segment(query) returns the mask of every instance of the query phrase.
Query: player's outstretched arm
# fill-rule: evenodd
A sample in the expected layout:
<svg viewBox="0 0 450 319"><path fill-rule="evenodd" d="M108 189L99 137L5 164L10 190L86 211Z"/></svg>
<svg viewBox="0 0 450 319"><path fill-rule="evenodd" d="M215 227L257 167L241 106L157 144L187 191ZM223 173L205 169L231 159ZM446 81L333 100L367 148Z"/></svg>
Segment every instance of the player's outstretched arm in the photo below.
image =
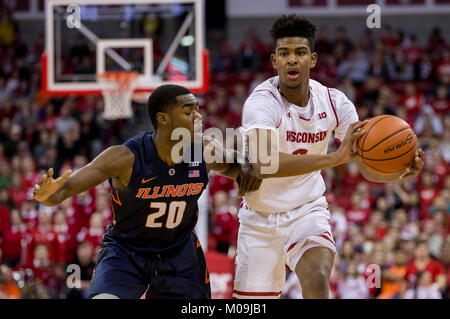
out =
<svg viewBox="0 0 450 319"><path fill-rule="evenodd" d="M281 152L277 152L278 146L278 141L273 130L255 129L249 132L249 150L251 162L257 174L262 178L286 177L307 174L316 171L341 165L350 162L355 155L352 151L352 145L366 132L359 129L367 122L355 122L350 124L345 137L337 151L326 154L289 154Z"/></svg>
<svg viewBox="0 0 450 319"><path fill-rule="evenodd" d="M424 164L424 155L423 150L419 148L416 152L414 157L409 167L407 167L404 171L397 173L386 175L381 175L374 172L366 167L362 160L360 156L356 155L354 159L362 174L367 180L374 182L386 183L395 182L415 177L419 174Z"/></svg>
<svg viewBox="0 0 450 319"><path fill-rule="evenodd" d="M205 156L207 170L214 170L222 175L230 178L236 181L238 185L238 196L242 198L246 193L258 190L263 180L257 176L251 164L243 161L238 161L238 157L244 159L244 156L239 156L240 154L234 150L223 148L222 144L216 140L204 138L204 147L213 151L211 152L206 152L211 155L211 160ZM232 158L232 162L228 161Z"/></svg>
<svg viewBox="0 0 450 319"><path fill-rule="evenodd" d="M119 178L123 185L127 185L130 177L134 160L134 155L125 145L119 145L110 147L97 156L93 161L78 170L72 174L71 170L66 171L61 177L53 180L53 170L51 167L47 173L42 176L40 182L35 186L31 197L46 206L53 206L57 205L66 199L77 194L87 190L103 182L109 178Z"/></svg>

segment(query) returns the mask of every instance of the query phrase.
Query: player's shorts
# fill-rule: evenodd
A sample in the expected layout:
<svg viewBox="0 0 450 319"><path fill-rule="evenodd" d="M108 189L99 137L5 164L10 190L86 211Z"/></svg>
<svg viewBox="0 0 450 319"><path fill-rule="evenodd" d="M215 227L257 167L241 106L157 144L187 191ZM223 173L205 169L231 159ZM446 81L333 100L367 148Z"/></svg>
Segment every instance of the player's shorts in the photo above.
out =
<svg viewBox="0 0 450 319"><path fill-rule="evenodd" d="M98 258L89 292L90 299L98 294L103 293L111 294L123 299L139 299L145 294L146 298L153 298L157 299L168 298L210 299L211 295L208 270L203 252L194 232L182 247L162 253L146 253L130 250L117 241L105 238Z"/></svg>
<svg viewBox="0 0 450 319"><path fill-rule="evenodd" d="M325 197L320 198L288 212L267 214L257 212L251 209L244 203L239 211L240 226L237 245L236 268L233 297L238 298L279 298L285 285L286 272L286 265L293 271L304 252L313 247L327 247L336 255L336 248L331 232L331 227L329 223L330 215Z"/></svg>

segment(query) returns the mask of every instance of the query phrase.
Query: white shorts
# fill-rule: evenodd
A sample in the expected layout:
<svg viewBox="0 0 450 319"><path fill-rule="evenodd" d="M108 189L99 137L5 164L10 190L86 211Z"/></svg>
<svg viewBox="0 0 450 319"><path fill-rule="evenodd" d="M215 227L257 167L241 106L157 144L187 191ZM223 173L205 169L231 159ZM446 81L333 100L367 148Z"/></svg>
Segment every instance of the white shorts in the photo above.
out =
<svg viewBox="0 0 450 319"><path fill-rule="evenodd" d="M316 200L291 211L282 213L273 213L269 214L256 212L243 203L239 211L240 225L237 244L236 269L233 297L238 298L279 298L285 285L286 274L285 264L293 271L304 252L309 249L316 246L327 247L336 255L336 247L333 239L329 222L330 216L326 200L323 196Z"/></svg>

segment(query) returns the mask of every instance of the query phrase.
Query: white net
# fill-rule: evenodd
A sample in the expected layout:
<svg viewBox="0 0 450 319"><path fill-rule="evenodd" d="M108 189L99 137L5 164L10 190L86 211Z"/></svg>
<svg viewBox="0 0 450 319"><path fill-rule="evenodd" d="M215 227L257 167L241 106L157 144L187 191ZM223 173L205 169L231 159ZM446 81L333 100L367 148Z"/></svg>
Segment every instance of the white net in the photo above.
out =
<svg viewBox="0 0 450 319"><path fill-rule="evenodd" d="M129 118L133 116L132 103L132 97L138 75L140 75L136 72L107 72L102 74L97 74L97 80L104 85L104 89L102 89L102 93L104 100L104 111L102 115L105 120L113 120L125 118Z"/></svg>

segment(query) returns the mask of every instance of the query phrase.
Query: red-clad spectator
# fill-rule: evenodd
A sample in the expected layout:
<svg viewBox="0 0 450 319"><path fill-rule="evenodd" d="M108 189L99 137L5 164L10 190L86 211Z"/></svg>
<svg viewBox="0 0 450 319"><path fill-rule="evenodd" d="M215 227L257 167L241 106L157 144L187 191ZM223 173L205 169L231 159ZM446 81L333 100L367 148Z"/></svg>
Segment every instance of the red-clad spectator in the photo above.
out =
<svg viewBox="0 0 450 319"><path fill-rule="evenodd" d="M369 221L371 213L371 211L370 207L363 207L365 206L362 200L362 196L358 193L356 192L352 194L351 201L351 206L349 210L347 212L346 216L349 223L355 223L361 226L363 226Z"/></svg>
<svg viewBox="0 0 450 319"><path fill-rule="evenodd" d="M29 198L27 198L23 203L21 210L21 215L23 218L28 229L30 230L35 229L38 225L38 211L36 208L36 201L33 200Z"/></svg>
<svg viewBox="0 0 450 319"><path fill-rule="evenodd" d="M420 201L420 219L424 219L429 218L429 209L432 204L434 200L439 194L439 189L436 189L433 180L433 175L426 171L422 173L420 186L418 185Z"/></svg>
<svg viewBox="0 0 450 319"><path fill-rule="evenodd" d="M374 210L371 215L370 217L369 224L373 226L374 228L375 236L375 240L378 241L382 240L388 231L389 230L389 226L384 218L384 216L382 212L378 210Z"/></svg>
<svg viewBox="0 0 450 319"><path fill-rule="evenodd" d="M20 212L17 208L13 208L10 213L10 225L3 234L2 239L2 243L1 247L3 255L3 262L10 267L13 268L24 262L23 257L24 257L23 252L24 253L23 249L26 249L26 226Z"/></svg>
<svg viewBox="0 0 450 319"><path fill-rule="evenodd" d="M421 59L423 55L423 50L419 45L417 41L417 37L413 35L412 35L409 40L408 46L404 48L404 53L406 58L409 63L413 65L419 62Z"/></svg>
<svg viewBox="0 0 450 319"><path fill-rule="evenodd" d="M21 208L23 203L27 197L28 196L27 192L28 190L22 184L22 177L19 171L12 173L12 181L10 190L10 194L11 198L14 203L15 206Z"/></svg>
<svg viewBox="0 0 450 319"><path fill-rule="evenodd" d="M417 243L415 251L413 260L410 261L408 265L405 277L410 287L414 286L416 280L416 276L419 271L429 271L431 275L431 279L433 283L437 283L440 291L442 291L446 286L446 277L444 265L439 261L430 258L428 244L426 240L422 240Z"/></svg>
<svg viewBox="0 0 450 319"><path fill-rule="evenodd" d="M404 85L404 90L403 94L400 98L400 104L404 106L406 110L407 114L407 119L413 123L419 115L425 102L425 98L423 94L417 91L414 82L409 82Z"/></svg>
<svg viewBox="0 0 450 319"><path fill-rule="evenodd" d="M97 253L100 248L105 228L103 218L101 213L97 212L91 215L89 227L81 229L77 237L77 242L87 242L91 243L94 248L94 254Z"/></svg>
<svg viewBox="0 0 450 319"><path fill-rule="evenodd" d="M436 90L436 96L431 98L430 103L431 106L437 115L445 116L445 115L449 114L450 110L450 98L448 95L448 88L444 85L439 85Z"/></svg>
<svg viewBox="0 0 450 319"><path fill-rule="evenodd" d="M64 209L58 209L54 214L53 230L56 236L56 258L55 262L63 264L68 264L72 262L74 258L77 244L76 237L70 233Z"/></svg>
<svg viewBox="0 0 450 319"><path fill-rule="evenodd" d="M89 226L89 222L91 215L95 212L96 208L96 200L94 195L95 189L89 190L76 195L73 199L73 205L76 211L77 218L77 222L79 226L79 229Z"/></svg>
<svg viewBox="0 0 450 319"><path fill-rule="evenodd" d="M33 271L35 284L36 286L41 287L40 293L44 294L39 297L41 298L56 298L56 290L58 286L58 282L53 264L50 258L50 251L48 246L44 243L38 243L34 248L32 253L33 257L32 261L26 266Z"/></svg>
<svg viewBox="0 0 450 319"><path fill-rule="evenodd" d="M223 191L229 194L234 194L236 191L236 186L233 180L223 176L214 171L210 173L209 178L210 179L209 186L209 198L211 199L214 197L215 193L219 191Z"/></svg>
<svg viewBox="0 0 450 319"><path fill-rule="evenodd" d="M73 206L73 197L69 197L59 205L60 209L64 210L68 227L68 232L70 233L71 237L75 238L82 227L80 222L80 218L78 218L78 212Z"/></svg>
<svg viewBox="0 0 450 319"><path fill-rule="evenodd" d="M0 188L0 236L9 226L10 212L10 208L13 206L8 189L4 188Z"/></svg>
<svg viewBox="0 0 450 319"><path fill-rule="evenodd" d="M44 112L44 124L46 129L50 131L54 130L56 127L57 116L55 113L55 108L53 104L52 103L48 103L45 107Z"/></svg>
<svg viewBox="0 0 450 319"><path fill-rule="evenodd" d="M446 84L450 83L450 49L446 49L442 50L442 56L441 60L437 63L435 70L437 79Z"/></svg>
<svg viewBox="0 0 450 319"><path fill-rule="evenodd" d="M41 206L39 210L38 227L32 230L30 235L31 235L27 248L27 263L30 263L34 259L33 253L37 245L42 243L48 248L49 254L49 258L51 261L55 261L57 257L57 246L56 235L52 228L52 209L48 207Z"/></svg>
<svg viewBox="0 0 450 319"><path fill-rule="evenodd" d="M22 159L22 184L23 188L27 190L27 193L31 193L32 189L36 183L37 184L40 180L40 176L42 176L37 172L36 171L35 167L35 163L32 157L30 156L26 156L26 157Z"/></svg>
<svg viewBox="0 0 450 319"><path fill-rule="evenodd" d="M358 183L364 180L364 178L361 173L358 167L354 162L351 162L347 164L345 172L342 178L341 187L342 185L342 192L340 195L341 199L343 197L350 197L351 195L355 190ZM348 203L349 207L348 205L346 208L350 208L351 203ZM341 203L345 206L346 206L345 203Z"/></svg>
<svg viewBox="0 0 450 319"><path fill-rule="evenodd" d="M228 205L228 196L226 192L222 191L217 191L214 196L214 202L213 223L212 232L215 239L217 243L217 251L222 252L227 254L231 246L235 247L237 239L237 233L239 226L239 222L235 215L236 208Z"/></svg>

